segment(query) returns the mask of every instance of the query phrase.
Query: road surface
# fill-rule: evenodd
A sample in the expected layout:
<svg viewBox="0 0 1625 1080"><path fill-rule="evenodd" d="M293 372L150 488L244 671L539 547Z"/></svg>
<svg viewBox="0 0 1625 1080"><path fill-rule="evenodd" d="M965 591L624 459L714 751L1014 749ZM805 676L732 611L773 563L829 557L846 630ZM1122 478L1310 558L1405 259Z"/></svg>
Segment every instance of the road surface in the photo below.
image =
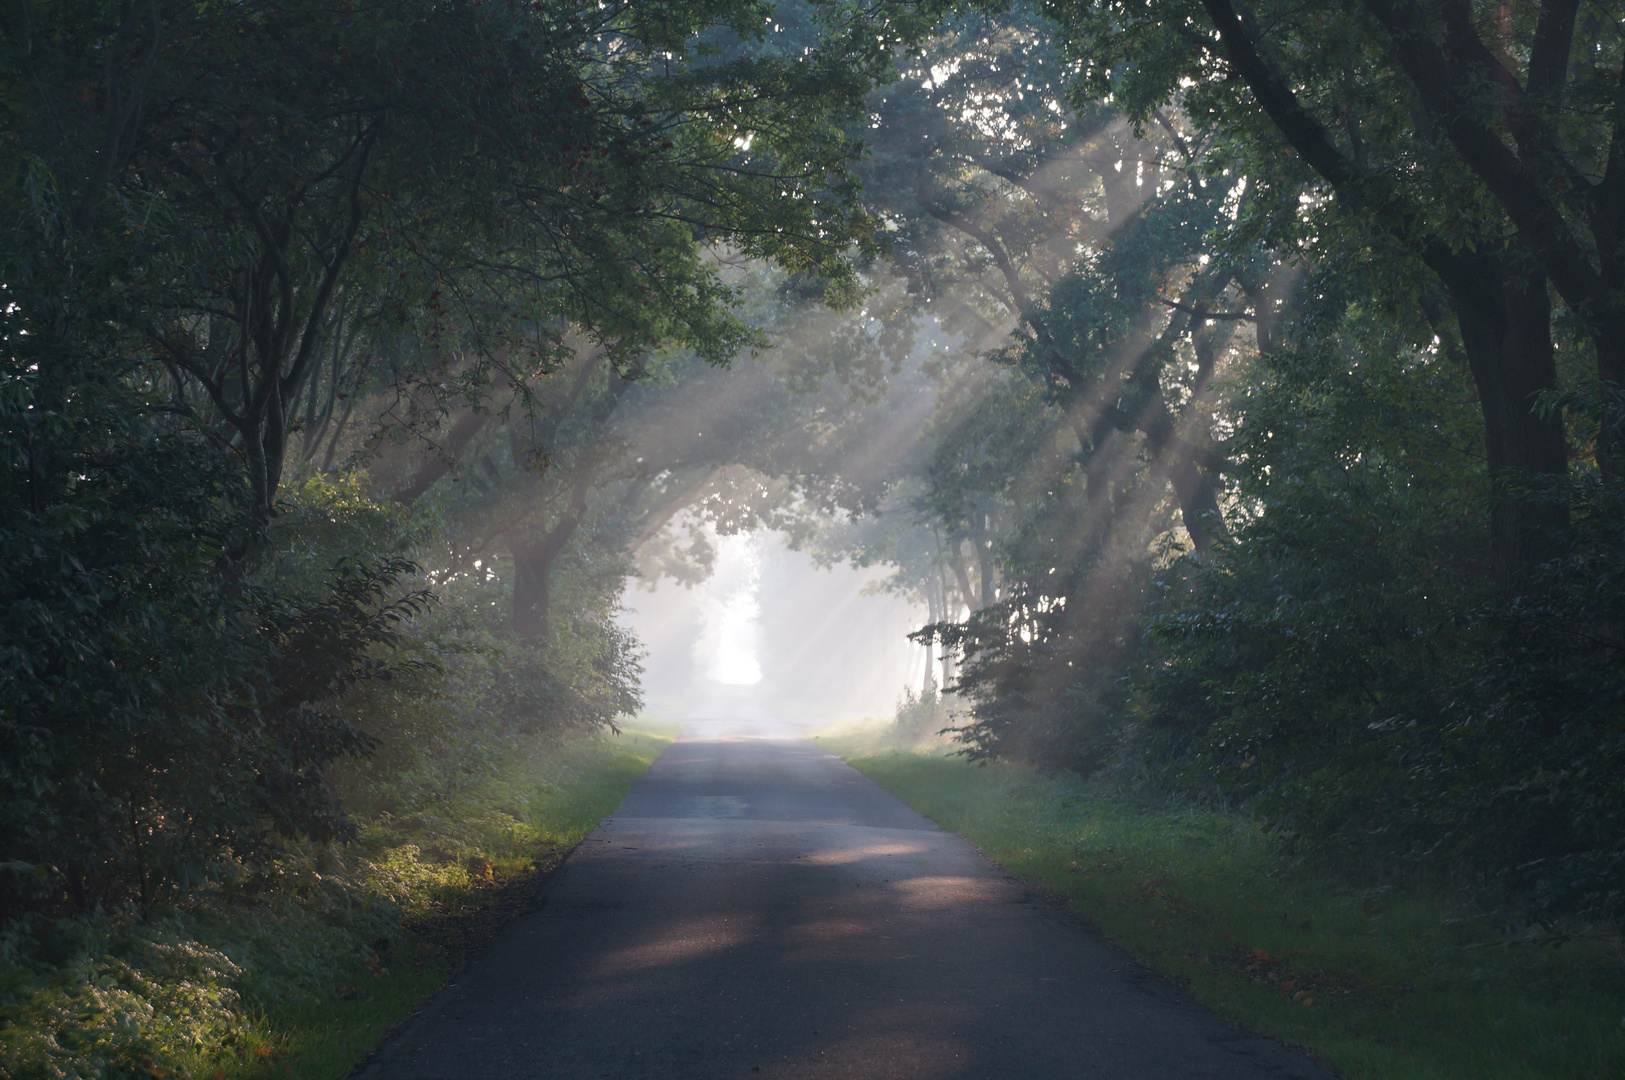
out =
<svg viewBox="0 0 1625 1080"><path fill-rule="evenodd" d="M364 1080L630 1080L814 1078L866 1080L975 1078L1129 1080L1330 1080L1332 1074L1298 1052L1231 1027L1152 975L1053 904L1030 894L958 837L940 830L849 766L800 738L686 738L671 745L632 789L620 810L592 833L543 888L536 910L519 918L358 1073Z"/></svg>

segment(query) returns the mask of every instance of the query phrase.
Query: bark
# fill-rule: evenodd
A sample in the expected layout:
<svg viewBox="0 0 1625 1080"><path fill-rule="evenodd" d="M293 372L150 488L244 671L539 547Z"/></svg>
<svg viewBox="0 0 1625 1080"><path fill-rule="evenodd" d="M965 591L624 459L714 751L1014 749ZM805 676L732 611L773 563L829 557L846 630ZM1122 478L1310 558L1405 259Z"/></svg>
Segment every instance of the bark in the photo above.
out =
<svg viewBox="0 0 1625 1080"><path fill-rule="evenodd" d="M511 622L516 637L545 648L552 634L551 579L557 562L586 518L589 507L589 497L597 483L598 456L589 453L586 459L578 464L567 504L552 527L537 536L515 542L511 549L515 570ZM606 425L631 383L612 368L609 373L609 385L605 399L595 408L595 421L600 430ZM551 413L545 430L550 440L562 421L564 410L562 406ZM582 374L567 401L573 403L579 399L588 379ZM590 371L597 360L594 356L585 362L583 371Z"/></svg>
<svg viewBox="0 0 1625 1080"><path fill-rule="evenodd" d="M1292 148L1354 208L1361 210L1418 256L1437 274L1452 297L1485 421L1487 461L1494 473L1561 474L1566 468L1561 419L1533 415L1531 396L1557 386L1549 329L1551 312L1544 274L1495 237L1486 237L1472 250L1455 249L1429 234L1403 196L1381 176L1368 173L1344 155L1319 121L1302 107L1286 79L1260 51L1229 0L1203 0L1232 66ZM1493 149L1464 110L1453 105L1453 91L1439 83L1450 71L1442 57L1418 53L1428 42L1408 31L1396 45L1401 63L1431 111L1450 117L1447 124L1452 140L1475 171L1484 172L1474 156L1507 166L1507 149L1492 132ZM1504 494L1492 511L1490 529L1492 570L1501 581L1514 579L1543 555L1542 533L1565 516L1561 509ZM1537 226L1551 234L1529 241L1529 249L1542 266L1551 266L1551 252L1565 244L1566 226L1527 205L1523 217L1509 205L1506 211L1522 233ZM1504 179L1502 201L1531 194L1527 175ZM1365 0L1380 19L1398 20L1398 10L1414 5ZM1571 293L1554 273L1552 280L1567 300ZM1599 340L1599 366L1604 364L1604 343ZM1566 272L1581 273L1572 263L1563 263Z"/></svg>
<svg viewBox="0 0 1625 1080"><path fill-rule="evenodd" d="M1478 394L1485 427L1485 458L1492 475L1517 480L1517 474L1561 475L1567 468L1564 428L1558 412L1540 416L1533 407L1535 394L1556 387L1556 364L1551 338L1551 306L1544 275L1532 267L1515 268L1504 251L1443 255L1436 253L1430 263L1444 281L1454 303L1463 346ZM1550 553L1550 533L1567 520L1563 506L1500 495L1492 507L1490 529L1492 570L1498 579L1509 582Z"/></svg>
<svg viewBox="0 0 1625 1080"><path fill-rule="evenodd" d="M940 653L941 677L939 685L944 693L950 692L955 675L954 650L945 645ZM944 620L954 619L958 614L950 599L947 580L943 566L939 563L936 569L937 584L943 604Z"/></svg>
<svg viewBox="0 0 1625 1080"><path fill-rule="evenodd" d="M967 235L987 250L1005 280L1009 294L1011 313L1018 318L1032 309L1032 302L1026 291L1015 263L1001 242L993 235L962 216L946 210L925 199L919 199L919 204L929 215Z"/></svg>
<svg viewBox="0 0 1625 1080"><path fill-rule="evenodd" d="M459 418L453 425L433 456L422 464L409 482L391 496L396 502L408 504L420 497L437 481L447 474L455 464L458 456L491 419L490 411L469 411Z"/></svg>
<svg viewBox="0 0 1625 1080"><path fill-rule="evenodd" d="M1170 479L1179 497L1186 526L1198 555L1210 550L1213 538L1224 528L1217 498L1222 469L1221 463L1214 460L1218 452L1211 446L1210 432L1204 431L1195 453L1182 454L1173 464ZM1193 336L1193 347L1198 362L1192 386L1193 400L1197 410L1210 401L1210 388L1217 361L1215 331L1208 325ZM1260 310L1258 320L1261 325L1265 317ZM1198 410L1194 415L1206 415Z"/></svg>
<svg viewBox="0 0 1625 1080"><path fill-rule="evenodd" d="M328 472L332 470L340 442L348 426L355 404L359 397L359 393L352 393L346 401L345 408L337 423L333 427L323 459L321 467L324 472Z"/></svg>
<svg viewBox="0 0 1625 1080"><path fill-rule="evenodd" d="M968 569L958 541L954 541L948 560L955 576L955 580L966 608L972 613L981 607L977 602L977 595L971 585Z"/></svg>
<svg viewBox="0 0 1625 1080"><path fill-rule="evenodd" d="M668 523L690 506L703 494L711 488L721 470L713 468L704 470L688 483L667 494L664 498L647 512L631 547L634 552L655 538Z"/></svg>
<svg viewBox="0 0 1625 1080"><path fill-rule="evenodd" d="M1444 41L1435 41L1427 11L1411 0L1365 0L1365 6L1387 30L1394 56L1421 99L1442 122L1450 142L1499 203L1555 289L1585 325L1594 344L1599 378L1616 386L1625 385L1625 125L1616 115L1611 130L1608 162L1601 180L1592 181L1566 159L1552 138L1572 45L1576 6L1572 0L1549 0L1543 4L1530 56L1527 89L1483 42L1473 24L1469 7L1458 1L1443 4ZM1506 103L1503 114L1515 145L1509 147L1483 110L1471 104L1485 86L1494 86ZM1565 195L1582 210L1575 227L1562 209Z"/></svg>
<svg viewBox="0 0 1625 1080"><path fill-rule="evenodd" d="M1088 502L1089 525L1085 541L1089 547L1100 547L1115 528L1116 507L1111 484L1113 448L1117 433L1114 428L1096 425L1105 429L1097 432L1078 431L1080 440L1088 456L1085 465L1085 491Z"/></svg>
<svg viewBox="0 0 1625 1080"><path fill-rule="evenodd" d="M934 681L934 666L936 661L934 652L935 638L925 640L923 647L926 653L921 693L922 699L928 699L934 695L936 688ZM937 591L928 585L926 591L929 624L934 625L945 618L943 606L938 603Z"/></svg>
<svg viewBox="0 0 1625 1080"><path fill-rule="evenodd" d="M988 534L987 521L985 515L977 515L974 541L978 564L981 607L989 607L997 602L997 596L993 555Z"/></svg>
<svg viewBox="0 0 1625 1080"><path fill-rule="evenodd" d="M1210 550L1221 520L1217 498L1219 471L1204 468L1189 457L1182 457L1167 464L1167 477L1180 503L1182 519L1197 554L1202 555Z"/></svg>
<svg viewBox="0 0 1625 1080"><path fill-rule="evenodd" d="M410 503L423 495L436 482L457 466L459 456L491 419L491 412L471 409L459 416L431 457L421 464L408 482L391 496L397 502ZM604 354L602 347L594 346L580 354L576 374L564 396L551 404L540 416L541 425L535 437L537 444L545 445L551 442L565 416L581 398L590 383L598 360ZM498 395L514 391L514 380L499 366L492 387ZM499 365L508 362L507 354L499 352L495 355Z"/></svg>
<svg viewBox="0 0 1625 1080"><path fill-rule="evenodd" d="M216 362L198 347L189 327L178 321L152 327L149 331L174 379L192 379L203 389L223 421L233 430L247 468L252 512L261 522L269 520L286 459L289 414L319 358L332 307L366 212L361 190L377 129L376 125L358 132L347 156L346 205L308 277L303 277L289 258L311 225L299 219L304 207L296 200L280 208L280 216L269 220L254 199L233 193L260 249L237 273L229 300L234 338L224 360Z"/></svg>
<svg viewBox="0 0 1625 1080"><path fill-rule="evenodd" d="M551 636L551 579L554 566L585 519L588 507L589 480L583 476L572 488L569 504L554 527L528 542L517 542L512 549L515 572L512 613L512 627L517 638L545 646Z"/></svg>

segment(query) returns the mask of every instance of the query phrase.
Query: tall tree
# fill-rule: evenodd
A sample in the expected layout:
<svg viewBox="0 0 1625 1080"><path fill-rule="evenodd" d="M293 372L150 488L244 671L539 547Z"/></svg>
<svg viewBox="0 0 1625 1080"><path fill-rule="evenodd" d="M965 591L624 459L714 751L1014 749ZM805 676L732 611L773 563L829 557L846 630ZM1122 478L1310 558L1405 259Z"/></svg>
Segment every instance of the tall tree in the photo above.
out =
<svg viewBox="0 0 1625 1080"><path fill-rule="evenodd" d="M846 247L866 244L871 229L844 169L857 150L840 128L871 79L888 64L886 25L824 36L818 49L718 58L705 42L719 30L753 40L765 35L759 4L361 4L338 13L322 4L266 0L248 5L151 7L86 2L23 8L8 36L18 139L6 147L24 181L9 192L14 225L35 230L36 249L11 244L18 282L45 281L44 264L62 258L61 277L123 231L145 236L138 264L120 282L129 350L146 351L167 380L152 389L243 457L253 512L269 515L286 458L294 407L334 336L368 319L379 337L403 331L441 348L423 348L422 382L449 378L443 358L462 351L489 360L502 346L520 378L556 362L562 328L577 324L626 355L675 341L720 360L751 337L726 310L730 295L704 251L719 244L844 283ZM76 324L48 294L17 296L48 353Z"/></svg>
<svg viewBox="0 0 1625 1080"><path fill-rule="evenodd" d="M1447 340L1459 342L1474 375L1484 420L1490 469L1519 476L1561 476L1567 468L1561 414L1538 406L1539 395L1557 389L1549 280L1591 335L1599 375L1618 381L1617 334L1607 332L1620 301L1601 284L1617 271L1620 241L1611 223L1620 211L1616 84L1621 52L1616 19L1597 17L1576 24L1578 5L1560 1L1539 7L1457 3L1372 3L1328 9L1204 0L1176 4L1056 3L1048 8L1065 27L1069 51L1083 62L1092 92L1113 95L1137 118L1177 100L1199 125L1231 132L1246 146L1248 182L1281 191L1314 186L1305 166L1336 198L1306 197L1299 221L1277 220L1275 228L1329 236L1352 229L1429 267L1436 285L1421 284L1415 297ZM1515 577L1548 551L1540 538L1565 517L1560 505L1519 497L1515 482L1494 507L1490 534L1500 577ZM1481 31L1493 27L1497 52L1485 44Z"/></svg>

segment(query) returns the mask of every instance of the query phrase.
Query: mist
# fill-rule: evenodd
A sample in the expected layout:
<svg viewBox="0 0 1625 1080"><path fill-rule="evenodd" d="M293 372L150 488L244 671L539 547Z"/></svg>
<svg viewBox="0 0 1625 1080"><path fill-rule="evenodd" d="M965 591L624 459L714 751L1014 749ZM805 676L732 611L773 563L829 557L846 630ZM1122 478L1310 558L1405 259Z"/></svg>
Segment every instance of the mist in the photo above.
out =
<svg viewBox="0 0 1625 1080"><path fill-rule="evenodd" d="M857 719L890 717L906 686L917 688L924 676L925 650L906 637L926 621L925 607L877 589L887 572L841 565L823 568L805 553L791 549L776 531L761 530L711 538L717 556L711 576L691 586L669 580L634 580L624 592L622 621L645 647L643 687L646 714L666 719L776 719L806 729Z"/></svg>

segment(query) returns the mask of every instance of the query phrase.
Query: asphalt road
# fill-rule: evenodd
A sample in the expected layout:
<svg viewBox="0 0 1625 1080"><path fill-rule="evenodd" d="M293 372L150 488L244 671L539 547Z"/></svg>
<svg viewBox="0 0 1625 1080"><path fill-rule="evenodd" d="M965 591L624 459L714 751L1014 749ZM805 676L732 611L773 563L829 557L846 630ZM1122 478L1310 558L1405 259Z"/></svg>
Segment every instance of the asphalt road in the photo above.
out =
<svg viewBox="0 0 1625 1080"><path fill-rule="evenodd" d="M1329 1080L1332 1074L1302 1054L1230 1026L1157 979L1051 903L1030 894L958 837L938 829L856 771L802 738L689 738L673 743L543 889L536 910L516 919L487 951L359 1072L367 1080L513 1080L535 1078L739 1078L905 1078Z"/></svg>

